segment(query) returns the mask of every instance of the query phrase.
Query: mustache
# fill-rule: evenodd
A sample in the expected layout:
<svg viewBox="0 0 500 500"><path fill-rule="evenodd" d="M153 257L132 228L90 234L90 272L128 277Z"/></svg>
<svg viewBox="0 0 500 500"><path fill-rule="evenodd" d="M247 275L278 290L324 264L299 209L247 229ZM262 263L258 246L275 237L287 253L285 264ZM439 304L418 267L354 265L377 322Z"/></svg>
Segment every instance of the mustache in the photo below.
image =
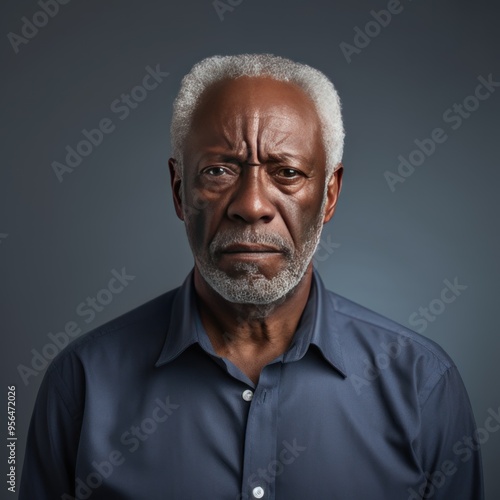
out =
<svg viewBox="0 0 500 500"><path fill-rule="evenodd" d="M290 256L294 254L294 248L293 243L277 233L260 232L245 230L244 231L226 230L226 231L217 233L210 244L209 249L210 254L214 255L223 251L231 245L240 244L258 244L270 246L283 253Z"/></svg>

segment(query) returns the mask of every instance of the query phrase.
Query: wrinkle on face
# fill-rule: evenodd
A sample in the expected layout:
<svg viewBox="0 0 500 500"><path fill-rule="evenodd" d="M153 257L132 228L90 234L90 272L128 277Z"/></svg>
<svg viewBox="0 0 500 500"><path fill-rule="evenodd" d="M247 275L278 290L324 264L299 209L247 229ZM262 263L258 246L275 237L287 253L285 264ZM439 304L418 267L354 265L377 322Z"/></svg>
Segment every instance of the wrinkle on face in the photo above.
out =
<svg viewBox="0 0 500 500"><path fill-rule="evenodd" d="M240 302L246 299L258 300L258 290L264 290L261 299L267 302L278 295L282 297L299 282L311 260L321 232L325 202L326 157L322 140L320 120L311 99L297 86L267 78L244 78L216 83L204 93L194 114L184 153L184 187L185 203L189 204L195 195L203 200L204 209L185 217L186 226L191 247L201 274L212 283L225 281L228 301L237 296ZM273 236L290 246L292 258L281 255L270 255L269 261L243 262L228 263L227 258L218 259L211 246L220 234L236 239L252 233L255 241L271 240ZM280 169L292 169L301 173L291 183L276 176ZM218 181L207 174L207 168L222 167L229 176Z"/></svg>

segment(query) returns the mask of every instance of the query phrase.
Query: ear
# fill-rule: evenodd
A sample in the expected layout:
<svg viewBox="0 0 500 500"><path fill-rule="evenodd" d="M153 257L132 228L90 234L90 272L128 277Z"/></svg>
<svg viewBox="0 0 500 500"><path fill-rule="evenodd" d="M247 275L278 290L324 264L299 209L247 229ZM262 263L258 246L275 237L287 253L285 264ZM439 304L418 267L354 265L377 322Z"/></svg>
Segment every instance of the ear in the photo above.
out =
<svg viewBox="0 0 500 500"><path fill-rule="evenodd" d="M327 188L327 201L325 206L325 210L324 219L323 223L327 223L333 216L336 206L341 189L342 185L343 164L340 162L335 171L332 175Z"/></svg>
<svg viewBox="0 0 500 500"><path fill-rule="evenodd" d="M175 210L177 215L179 219L184 220L184 217L182 205L182 180L179 174L178 169L178 163L174 158L170 158L168 162L169 166L171 182L172 193Z"/></svg>

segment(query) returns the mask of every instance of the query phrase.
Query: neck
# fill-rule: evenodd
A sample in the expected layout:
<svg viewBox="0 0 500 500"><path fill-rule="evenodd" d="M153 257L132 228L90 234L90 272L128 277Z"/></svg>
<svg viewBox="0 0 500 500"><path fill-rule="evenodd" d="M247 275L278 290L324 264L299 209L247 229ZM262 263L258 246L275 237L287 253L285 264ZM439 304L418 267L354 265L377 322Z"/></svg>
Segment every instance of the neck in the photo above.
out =
<svg viewBox="0 0 500 500"><path fill-rule="evenodd" d="M217 354L224 357L239 356L245 352L259 355L266 352L275 357L286 351L293 337L308 299L312 281L312 264L310 264L301 280L296 287L280 300L271 304L260 305L252 304L241 304L229 302L211 288L201 275L196 266L194 273L194 283L201 320Z"/></svg>

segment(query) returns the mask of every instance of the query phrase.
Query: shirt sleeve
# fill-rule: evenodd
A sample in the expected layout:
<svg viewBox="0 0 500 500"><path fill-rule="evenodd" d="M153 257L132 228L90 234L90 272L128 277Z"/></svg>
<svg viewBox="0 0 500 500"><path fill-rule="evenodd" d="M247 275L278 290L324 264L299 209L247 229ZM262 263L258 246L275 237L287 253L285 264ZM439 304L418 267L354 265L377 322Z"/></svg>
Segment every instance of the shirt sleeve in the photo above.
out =
<svg viewBox="0 0 500 500"><path fill-rule="evenodd" d="M44 378L37 397L28 433L26 450L20 485L19 500L74 500L75 484L75 464L81 424L81 420L78 416L75 406L64 385L56 367L50 367Z"/></svg>
<svg viewBox="0 0 500 500"><path fill-rule="evenodd" d="M421 434L418 439L418 448L427 481L420 485L417 498L433 498L433 500L484 500L481 458L478 440L482 437L476 433L476 427L469 399L464 385L456 367L452 365L440 378L423 404L421 416Z"/></svg>

